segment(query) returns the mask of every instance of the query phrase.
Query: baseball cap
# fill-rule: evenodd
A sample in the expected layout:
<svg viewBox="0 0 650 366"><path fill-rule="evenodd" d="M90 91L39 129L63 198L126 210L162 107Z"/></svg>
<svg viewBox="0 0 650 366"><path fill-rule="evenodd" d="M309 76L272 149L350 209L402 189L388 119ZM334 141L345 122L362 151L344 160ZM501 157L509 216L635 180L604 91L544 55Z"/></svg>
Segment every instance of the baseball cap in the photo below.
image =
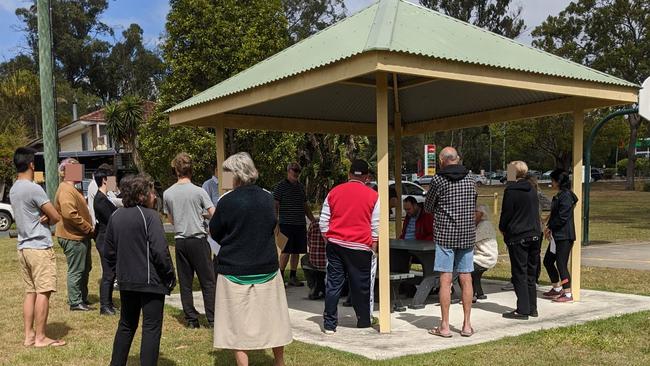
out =
<svg viewBox="0 0 650 366"><path fill-rule="evenodd" d="M350 169L350 173L357 176L370 174L369 173L369 166L367 162L363 160L359 159L356 159L352 161Z"/></svg>

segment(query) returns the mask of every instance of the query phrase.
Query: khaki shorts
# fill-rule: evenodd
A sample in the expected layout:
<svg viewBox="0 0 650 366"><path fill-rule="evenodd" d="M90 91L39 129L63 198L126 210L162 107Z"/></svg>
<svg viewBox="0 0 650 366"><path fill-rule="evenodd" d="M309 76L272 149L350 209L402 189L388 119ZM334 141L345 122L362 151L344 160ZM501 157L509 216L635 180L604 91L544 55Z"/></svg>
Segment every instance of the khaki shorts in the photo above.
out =
<svg viewBox="0 0 650 366"><path fill-rule="evenodd" d="M55 253L52 247L47 249L26 249L18 250L18 254L21 271L25 286L25 292L30 293L36 293L55 292L57 285L57 274Z"/></svg>

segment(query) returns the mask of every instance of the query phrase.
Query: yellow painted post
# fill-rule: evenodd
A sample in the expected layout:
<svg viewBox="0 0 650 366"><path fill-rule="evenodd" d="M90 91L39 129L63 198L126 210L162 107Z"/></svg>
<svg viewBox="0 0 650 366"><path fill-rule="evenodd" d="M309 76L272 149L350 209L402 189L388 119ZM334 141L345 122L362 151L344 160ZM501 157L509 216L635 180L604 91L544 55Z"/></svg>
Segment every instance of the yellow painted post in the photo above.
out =
<svg viewBox="0 0 650 366"><path fill-rule="evenodd" d="M397 198L397 203L395 209L395 233L396 237L400 237L402 230L402 188L401 178L402 162L402 153L401 151L402 147L401 140L402 136L401 125L401 113L397 112L394 116L394 146L395 150L394 155L394 163L395 187Z"/></svg>
<svg viewBox="0 0 650 366"><path fill-rule="evenodd" d="M496 191L494 194L493 211L493 212L495 219L494 219L495 221L498 213L498 194Z"/></svg>
<svg viewBox="0 0 650 366"><path fill-rule="evenodd" d="M217 177L219 184L219 193L221 197L225 192L222 187L223 187L222 181L223 175L222 165L225 160L225 130L221 121L218 121L216 125L215 131L216 139L216 145L217 173Z"/></svg>
<svg viewBox="0 0 650 366"><path fill-rule="evenodd" d="M380 333L389 333L391 330L390 307L390 295L389 282L390 278L389 267L389 211L388 178L389 161L388 150L388 133L387 76L385 72L377 72L376 76L377 150L377 178L380 206L380 217L379 246L378 250L379 256L379 309L380 311L379 322Z"/></svg>
<svg viewBox="0 0 650 366"><path fill-rule="evenodd" d="M572 294L575 301L580 301L581 279L581 249L583 232L582 227L582 218L583 206L582 202L583 182L585 175L583 169L583 144L584 122L584 111L580 109L573 112L574 121L573 136L573 174L572 189L578 198L578 202L574 209L574 221L576 236L576 240L573 247L571 257L571 284Z"/></svg>

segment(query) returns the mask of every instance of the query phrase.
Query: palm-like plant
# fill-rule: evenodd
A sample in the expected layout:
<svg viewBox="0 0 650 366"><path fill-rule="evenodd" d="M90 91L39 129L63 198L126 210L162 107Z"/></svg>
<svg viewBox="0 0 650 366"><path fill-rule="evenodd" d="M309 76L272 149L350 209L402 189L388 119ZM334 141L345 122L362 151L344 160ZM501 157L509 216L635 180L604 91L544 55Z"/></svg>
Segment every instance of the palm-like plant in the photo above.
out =
<svg viewBox="0 0 650 366"><path fill-rule="evenodd" d="M142 100L134 96L124 96L121 101L108 104L105 108L105 116L107 124L107 132L111 138L126 150L132 152L133 163L138 171L142 172L142 163L138 151L138 134L139 128L143 121L143 115Z"/></svg>

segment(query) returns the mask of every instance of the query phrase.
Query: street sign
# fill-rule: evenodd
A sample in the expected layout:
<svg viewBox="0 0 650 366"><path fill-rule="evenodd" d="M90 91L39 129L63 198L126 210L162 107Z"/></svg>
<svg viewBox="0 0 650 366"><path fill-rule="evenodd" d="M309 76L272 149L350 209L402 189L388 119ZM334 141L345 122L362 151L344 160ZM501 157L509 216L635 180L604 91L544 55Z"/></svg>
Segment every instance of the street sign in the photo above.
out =
<svg viewBox="0 0 650 366"><path fill-rule="evenodd" d="M650 76L642 83L642 88L639 92L639 113L645 120L650 120Z"/></svg>
<svg viewBox="0 0 650 366"><path fill-rule="evenodd" d="M436 175L436 144L425 144L424 147L424 161L425 165L424 174L427 175Z"/></svg>

